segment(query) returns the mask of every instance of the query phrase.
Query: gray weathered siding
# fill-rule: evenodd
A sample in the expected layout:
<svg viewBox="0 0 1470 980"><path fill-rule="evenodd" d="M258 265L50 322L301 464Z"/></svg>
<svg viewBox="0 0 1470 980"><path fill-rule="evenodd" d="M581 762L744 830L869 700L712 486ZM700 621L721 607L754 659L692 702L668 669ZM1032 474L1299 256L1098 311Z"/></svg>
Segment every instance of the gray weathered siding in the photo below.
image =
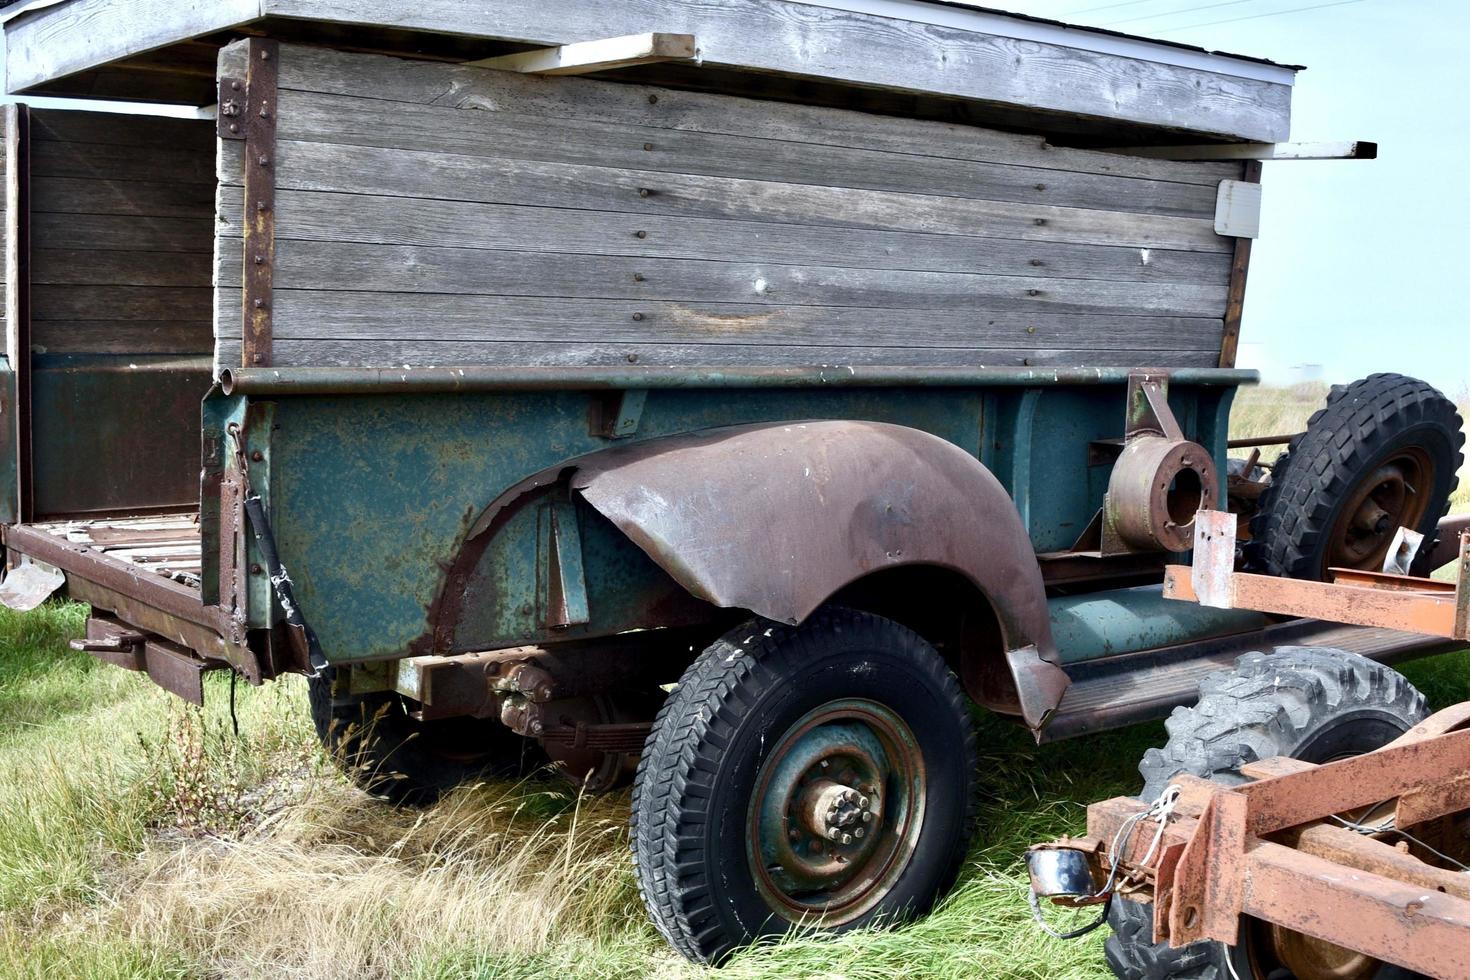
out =
<svg viewBox="0 0 1470 980"><path fill-rule="evenodd" d="M211 348L211 216L214 204L213 131L208 122L121 114L31 109L32 279L32 350L43 353L206 354Z"/></svg>
<svg viewBox="0 0 1470 980"><path fill-rule="evenodd" d="M650 364L1088 364L1213 365L1218 361L1233 241L1215 235L1212 221L1218 180L1241 175L1240 164L1187 164L1048 147L1040 138L948 124L575 78L544 78L287 45L281 49L273 359L277 365L360 365L637 363ZM220 143L217 255L217 368L239 363L241 247L240 143ZM239 48L222 54L222 72L238 73Z"/></svg>

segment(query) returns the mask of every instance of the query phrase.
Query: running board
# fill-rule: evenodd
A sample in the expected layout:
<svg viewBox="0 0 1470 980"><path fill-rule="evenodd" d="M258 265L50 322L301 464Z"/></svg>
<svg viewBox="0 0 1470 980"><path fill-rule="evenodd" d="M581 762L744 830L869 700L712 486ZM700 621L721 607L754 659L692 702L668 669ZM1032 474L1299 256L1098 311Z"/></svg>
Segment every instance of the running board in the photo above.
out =
<svg viewBox="0 0 1470 980"><path fill-rule="evenodd" d="M1072 682L1054 718L1040 734L1040 741L1049 742L1164 718L1176 707L1195 702L1200 681L1211 672L1230 669L1244 653L1294 645L1337 648L1389 663L1463 649L1465 643L1385 629L1344 626L1315 620L1294 620L1249 633L1115 657L1066 667Z"/></svg>

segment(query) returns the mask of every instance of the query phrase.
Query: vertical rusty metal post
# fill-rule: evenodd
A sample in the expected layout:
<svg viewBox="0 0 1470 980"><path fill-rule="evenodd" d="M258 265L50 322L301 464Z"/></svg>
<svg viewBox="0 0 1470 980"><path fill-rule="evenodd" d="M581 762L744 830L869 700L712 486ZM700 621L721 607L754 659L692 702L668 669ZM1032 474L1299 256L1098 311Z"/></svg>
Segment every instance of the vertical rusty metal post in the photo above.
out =
<svg viewBox="0 0 1470 980"><path fill-rule="evenodd" d="M273 40L252 37L247 44L248 67L245 79L220 78L218 133L222 139L243 140L244 228L242 285L242 367L268 367L272 362L273 271L275 252L275 170L279 45Z"/></svg>
<svg viewBox="0 0 1470 980"><path fill-rule="evenodd" d="M1219 366L1223 368L1234 368L1237 356L1248 272L1253 240L1239 236L1236 240L1230 275ZM1245 162L1243 178L1246 182L1259 183L1262 175L1262 163L1259 159Z"/></svg>

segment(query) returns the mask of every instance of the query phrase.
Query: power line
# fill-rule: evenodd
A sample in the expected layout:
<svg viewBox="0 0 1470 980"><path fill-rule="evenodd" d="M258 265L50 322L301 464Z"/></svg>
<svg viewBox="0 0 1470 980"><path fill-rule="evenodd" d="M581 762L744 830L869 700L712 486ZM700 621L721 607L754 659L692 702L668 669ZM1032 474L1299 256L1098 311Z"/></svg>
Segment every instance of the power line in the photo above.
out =
<svg viewBox="0 0 1470 980"><path fill-rule="evenodd" d="M1260 0L1223 0L1223 2L1214 3L1185 8L1180 10L1139 16L1106 23L1100 26L1109 27L1132 23L1143 20L1153 19L1176 16L1222 7L1235 6L1245 3L1260 2Z"/></svg>
<svg viewBox="0 0 1470 980"><path fill-rule="evenodd" d="M1325 3L1309 6L1226 19L1188 25L1156 31L1155 33L1173 33L1181 31L1224 24L1309 11L1364 2L1364 0L1336 0L1336 2Z"/></svg>
<svg viewBox="0 0 1470 980"><path fill-rule="evenodd" d="M1071 17L1094 12L1138 5L1143 3L1156 2L1156 0L1125 0L1123 2L1112 3L1064 12L1061 17Z"/></svg>

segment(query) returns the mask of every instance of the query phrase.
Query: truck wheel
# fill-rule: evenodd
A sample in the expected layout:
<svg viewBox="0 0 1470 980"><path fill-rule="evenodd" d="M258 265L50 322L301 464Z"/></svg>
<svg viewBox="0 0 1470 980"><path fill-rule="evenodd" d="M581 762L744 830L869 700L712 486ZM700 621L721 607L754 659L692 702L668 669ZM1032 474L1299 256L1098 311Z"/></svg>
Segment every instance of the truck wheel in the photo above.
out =
<svg viewBox="0 0 1470 980"><path fill-rule="evenodd" d="M1156 799L1177 775L1185 773L1229 784L1246 782L1239 769L1248 762L1281 755L1320 764L1382 748L1429 715L1424 697L1397 671L1357 655L1338 650L1283 646L1270 654L1250 653L1240 658L1234 671L1213 673L1202 682L1200 699L1193 708L1177 708L1166 723L1169 738L1163 749L1149 749L1139 767L1145 781L1141 799ZM1303 935L1248 918L1242 924L1243 942L1233 948L1216 943L1197 943L1176 949L1152 942L1152 906L1115 899L1108 913L1113 932L1105 944L1106 958L1115 975L1126 980L1225 980L1233 974L1244 980L1404 980L1418 975Z"/></svg>
<svg viewBox="0 0 1470 980"><path fill-rule="evenodd" d="M537 745L514 734L496 720L457 718L425 723L413 719L403 698L394 691L350 695L332 667L307 682L310 710L319 741L339 767L364 791L400 806L427 806L456 786L479 777L511 777L523 775L546 762Z"/></svg>
<svg viewBox="0 0 1470 980"><path fill-rule="evenodd" d="M1464 437L1455 405L1429 384L1396 374L1376 374L1346 386L1334 388L1326 406L1313 415L1304 434L1293 441L1277 463L1252 524L1251 563L1268 574L1325 581L1332 566L1379 571L1400 525L1427 535L1420 555L1427 558L1457 482Z"/></svg>
<svg viewBox="0 0 1470 980"><path fill-rule="evenodd" d="M640 891L658 929L676 949L693 960L710 962L759 937L787 931L798 923L845 930L925 912L955 880L970 838L974 816L976 740L965 695L934 648L909 629L872 614L836 608L819 611L799 628L753 620L715 642L689 667L659 713L640 761L634 786L632 842Z"/></svg>

